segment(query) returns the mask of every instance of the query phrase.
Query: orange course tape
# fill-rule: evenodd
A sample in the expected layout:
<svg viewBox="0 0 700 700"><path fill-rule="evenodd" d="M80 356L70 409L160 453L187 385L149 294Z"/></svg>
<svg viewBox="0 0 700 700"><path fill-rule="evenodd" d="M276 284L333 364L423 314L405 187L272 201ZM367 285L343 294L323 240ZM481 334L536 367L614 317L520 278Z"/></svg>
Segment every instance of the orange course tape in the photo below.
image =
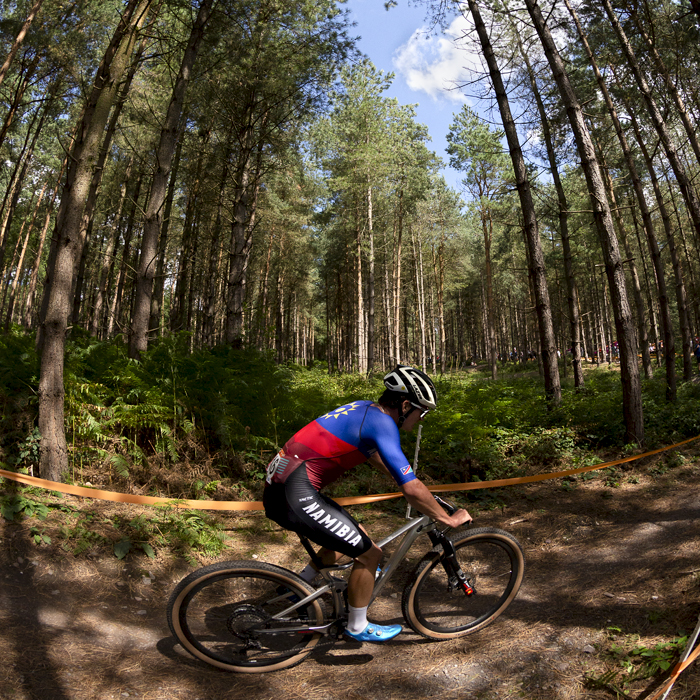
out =
<svg viewBox="0 0 700 700"><path fill-rule="evenodd" d="M686 660L676 665L671 675L660 689L652 696L647 700L655 700L671 689L682 672L695 661L700 654L700 645L690 654Z"/></svg>
<svg viewBox="0 0 700 700"><path fill-rule="evenodd" d="M0 469L0 476L24 484L71 495L115 502L159 506L171 505L180 508L207 510L254 511L264 509L261 501L212 501L165 498L134 495L60 483ZM629 462L666 451L684 445L700 438L696 436L667 447L660 448L640 455L636 455L594 465L559 472L489 481L429 486L430 491L436 493L476 490L530 483L564 477L601 469ZM382 494L354 497L344 497L335 499L340 505L353 505L377 502L404 496L400 491Z"/></svg>

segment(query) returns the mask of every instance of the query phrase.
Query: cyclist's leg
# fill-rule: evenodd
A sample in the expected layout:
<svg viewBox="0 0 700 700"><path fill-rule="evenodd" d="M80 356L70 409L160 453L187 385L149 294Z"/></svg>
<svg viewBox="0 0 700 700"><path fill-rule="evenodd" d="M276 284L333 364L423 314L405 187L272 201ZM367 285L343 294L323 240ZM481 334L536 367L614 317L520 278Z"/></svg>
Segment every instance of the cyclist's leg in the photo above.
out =
<svg viewBox="0 0 700 700"><path fill-rule="evenodd" d="M304 463L289 476L284 484L273 484L266 489L276 488L278 495L274 500L270 497L264 499L268 517L322 546L321 552L323 564L336 562L339 553L355 560L348 584L348 600L350 608L349 626L353 637L362 641L386 641L400 632L402 628L398 625L386 627L364 623L367 629L357 629L366 618L366 613L373 590L376 570L382 555L381 549L373 542L362 526L341 506L314 489L309 482Z"/></svg>
<svg viewBox="0 0 700 700"><path fill-rule="evenodd" d="M318 550L317 555L324 565L328 567L335 565L339 561L346 555L341 552L323 546ZM366 529L360 523L358 525L361 531L369 538L370 536Z"/></svg>

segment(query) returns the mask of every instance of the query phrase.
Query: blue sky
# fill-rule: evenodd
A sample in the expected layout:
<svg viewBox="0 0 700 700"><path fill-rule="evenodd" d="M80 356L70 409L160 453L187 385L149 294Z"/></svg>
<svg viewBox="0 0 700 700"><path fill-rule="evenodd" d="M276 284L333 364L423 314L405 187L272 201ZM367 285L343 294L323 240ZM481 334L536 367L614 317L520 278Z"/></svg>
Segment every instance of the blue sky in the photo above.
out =
<svg viewBox="0 0 700 700"><path fill-rule="evenodd" d="M398 100L402 104L417 104L417 120L428 127L432 140L429 147L445 161L444 175L449 185L459 190L459 174L447 166L446 137L454 115L465 102L470 102L460 90L449 89L469 75L465 67L479 59L454 45L454 40L462 34L467 25L461 17L455 19L445 34L430 37L427 28L424 7L408 6L408 0L399 0L398 6L386 11L383 0L348 0L346 5L356 26L350 34L361 37L357 47L381 70L396 73L392 87L385 94Z"/></svg>

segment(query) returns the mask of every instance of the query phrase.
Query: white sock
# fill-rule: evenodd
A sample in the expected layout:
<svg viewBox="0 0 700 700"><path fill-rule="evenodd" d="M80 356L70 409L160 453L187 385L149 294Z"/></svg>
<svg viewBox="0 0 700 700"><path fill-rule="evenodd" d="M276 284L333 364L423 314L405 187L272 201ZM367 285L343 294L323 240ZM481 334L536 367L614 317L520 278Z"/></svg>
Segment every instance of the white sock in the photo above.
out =
<svg viewBox="0 0 700 700"><path fill-rule="evenodd" d="M367 614L368 606L357 608L348 605L349 611L349 617L347 626L347 630L353 634L357 634L363 631L368 626Z"/></svg>
<svg viewBox="0 0 700 700"><path fill-rule="evenodd" d="M302 579L308 582L311 582L317 576L319 572L309 563L299 574Z"/></svg>

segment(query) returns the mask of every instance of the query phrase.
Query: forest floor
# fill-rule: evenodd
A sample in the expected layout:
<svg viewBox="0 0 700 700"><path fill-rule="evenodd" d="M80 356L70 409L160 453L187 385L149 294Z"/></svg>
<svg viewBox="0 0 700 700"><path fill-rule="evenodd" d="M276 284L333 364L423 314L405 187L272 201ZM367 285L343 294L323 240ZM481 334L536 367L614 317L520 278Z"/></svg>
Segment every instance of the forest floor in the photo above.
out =
<svg viewBox="0 0 700 700"><path fill-rule="evenodd" d="M33 526L52 531L51 520L0 521L0 699L5 700L173 700L416 700L428 697L462 700L521 698L540 700L616 698L614 690L586 679L603 676L631 698L649 697L660 684L661 675L624 684L622 663L640 659L627 653L636 647L650 649L693 631L700 612L700 448L691 443L679 465L668 470L657 457L635 462L620 471L619 484L614 488L601 477L584 481L567 491L558 480L502 491L503 505L490 509L474 507L475 525L499 527L512 532L524 546L527 564L523 588L512 606L489 628L457 641L432 642L407 631L386 646L341 642L290 670L260 675L233 675L189 658L170 636L165 616L168 597L175 583L193 569L184 560L159 554L153 561L140 554L117 560L105 546L76 557L60 548L58 536L49 544L35 545ZM219 559L257 558L297 569L304 563L298 542L267 521L261 512L225 515L230 547ZM385 504L360 510L365 525L375 537L390 532L401 520L402 506ZM381 623L401 623L400 598L403 582L391 581L370 617ZM700 699L700 662L683 673L671 692L670 700ZM96 521L117 511L132 519L137 507L69 499L75 507L90 509ZM425 544L408 555L417 560Z"/></svg>

